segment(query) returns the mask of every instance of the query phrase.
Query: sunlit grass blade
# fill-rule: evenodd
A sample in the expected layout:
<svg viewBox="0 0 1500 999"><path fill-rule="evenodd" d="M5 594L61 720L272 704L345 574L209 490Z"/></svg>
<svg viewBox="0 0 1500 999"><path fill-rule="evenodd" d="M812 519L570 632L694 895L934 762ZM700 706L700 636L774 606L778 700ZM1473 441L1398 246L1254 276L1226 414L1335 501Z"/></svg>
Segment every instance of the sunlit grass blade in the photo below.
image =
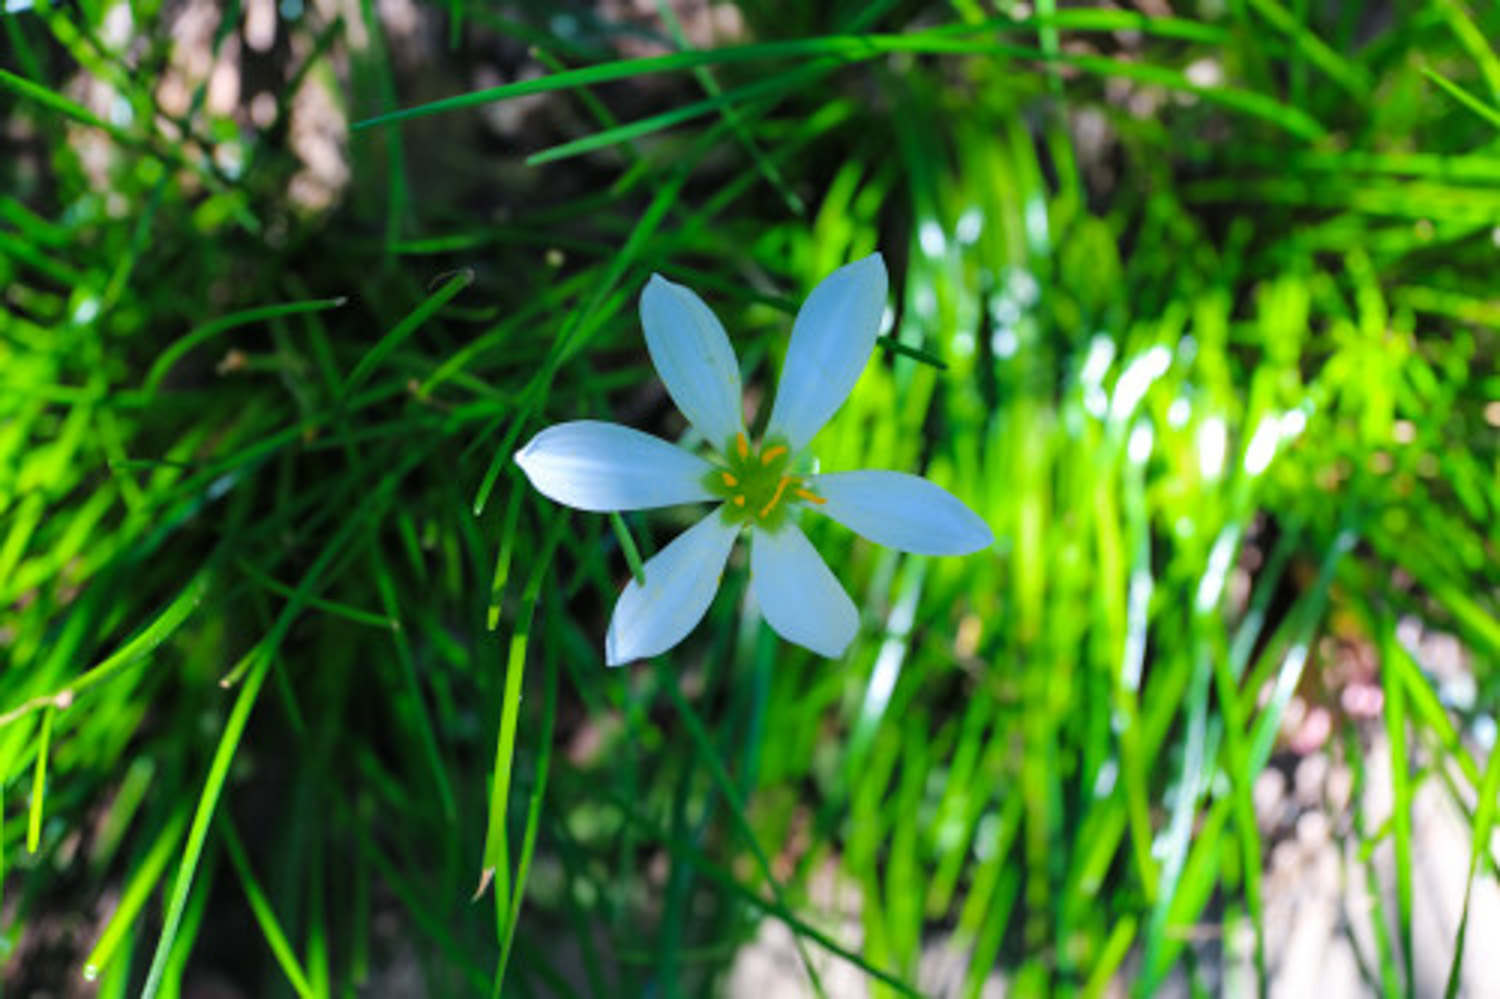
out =
<svg viewBox="0 0 1500 999"><path fill-rule="evenodd" d="M48 706L43 713L37 745L31 790L26 839L26 848L29 853L36 853L40 844L42 819L46 794L46 778L54 716L57 710L56 706Z"/></svg>
<svg viewBox="0 0 1500 999"><path fill-rule="evenodd" d="M173 949L216 808L238 746L262 685L272 664L272 656L268 653L259 656L240 687L222 732L194 812L183 853L166 902L164 922L142 992L143 999L153 999L161 985L169 956Z"/></svg>
<svg viewBox="0 0 1500 999"><path fill-rule="evenodd" d="M548 638L545 655L546 677L541 730L538 737L536 770L526 817L513 892L508 900L500 899L497 891L497 902L504 901L509 908L502 923L501 952L495 973L492 994L497 999L501 994L511 951L520 918L532 860L534 856L552 754L552 745L557 713L559 644L557 640L558 624L557 603L550 603L547 624Z"/></svg>
<svg viewBox="0 0 1500 999"><path fill-rule="evenodd" d="M114 912L94 945L84 960L82 968L85 978L97 977L100 971L111 964L117 951L130 932L143 908L158 885L168 865L176 856L190 814L188 801L183 801L157 832L150 848L135 867L126 883Z"/></svg>
<svg viewBox="0 0 1500 999"><path fill-rule="evenodd" d="M512 933L508 923L515 915L509 910L512 886L511 855L507 818L517 730L528 647L535 608L545 574L550 567L552 554L569 522L569 517L554 514L546 528L545 540L531 565L531 570L523 591L514 631L508 644L500 717L489 798L488 823L480 874L473 897L479 898L493 879L498 911L506 918L506 924L497 928L502 939Z"/></svg>

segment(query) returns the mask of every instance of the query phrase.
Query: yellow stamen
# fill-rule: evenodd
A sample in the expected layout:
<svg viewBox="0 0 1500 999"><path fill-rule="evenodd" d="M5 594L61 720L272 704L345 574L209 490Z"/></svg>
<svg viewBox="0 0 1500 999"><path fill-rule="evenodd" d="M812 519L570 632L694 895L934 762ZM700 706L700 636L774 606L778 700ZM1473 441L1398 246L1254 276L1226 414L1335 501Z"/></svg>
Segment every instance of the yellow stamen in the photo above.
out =
<svg viewBox="0 0 1500 999"><path fill-rule="evenodd" d="M748 441L743 433L737 433L736 438L736 448L740 458L745 459L748 455Z"/></svg>
<svg viewBox="0 0 1500 999"><path fill-rule="evenodd" d="M797 496L804 500L821 505L827 503L826 499L811 492L805 489L799 488L794 491Z"/></svg>
<svg viewBox="0 0 1500 999"><path fill-rule="evenodd" d="M786 446L777 445L766 449L762 454L761 458L763 465L770 465L778 456L787 452Z"/></svg>
<svg viewBox="0 0 1500 999"><path fill-rule="evenodd" d="M783 476L780 480L774 493L770 500L760 512L760 516L764 519L780 500L788 485L793 481L791 477L787 476Z"/></svg>
<svg viewBox="0 0 1500 999"><path fill-rule="evenodd" d="M739 480L733 475L727 471L722 473L721 479L725 485L732 488L738 485Z"/></svg>
<svg viewBox="0 0 1500 999"><path fill-rule="evenodd" d="M744 507L746 501L744 495L735 495L732 501L737 507Z"/></svg>

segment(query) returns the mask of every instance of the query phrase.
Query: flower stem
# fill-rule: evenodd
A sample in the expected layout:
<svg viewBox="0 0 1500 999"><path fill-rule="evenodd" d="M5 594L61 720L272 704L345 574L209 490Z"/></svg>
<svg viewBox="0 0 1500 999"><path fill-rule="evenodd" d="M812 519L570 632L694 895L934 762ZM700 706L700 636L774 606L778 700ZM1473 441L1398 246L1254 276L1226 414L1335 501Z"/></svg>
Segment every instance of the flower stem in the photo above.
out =
<svg viewBox="0 0 1500 999"><path fill-rule="evenodd" d="M634 578L638 585L645 586L645 578L643 566L639 553L623 517L617 512L610 512L609 517L618 541L623 551Z"/></svg>

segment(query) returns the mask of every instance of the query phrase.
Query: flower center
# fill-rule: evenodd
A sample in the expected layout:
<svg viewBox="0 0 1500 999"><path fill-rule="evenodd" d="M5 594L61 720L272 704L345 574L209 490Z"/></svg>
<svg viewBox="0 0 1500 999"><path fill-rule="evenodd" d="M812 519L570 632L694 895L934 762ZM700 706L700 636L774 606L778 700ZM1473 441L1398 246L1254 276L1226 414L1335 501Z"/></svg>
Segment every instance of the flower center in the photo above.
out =
<svg viewBox="0 0 1500 999"><path fill-rule="evenodd" d="M721 455L723 463L710 471L706 484L712 493L724 499L723 515L728 522L752 524L774 530L784 521L789 508L803 502L822 504L826 501L811 491L803 477L789 474L792 456L786 443L772 439L753 447L742 432L732 439Z"/></svg>

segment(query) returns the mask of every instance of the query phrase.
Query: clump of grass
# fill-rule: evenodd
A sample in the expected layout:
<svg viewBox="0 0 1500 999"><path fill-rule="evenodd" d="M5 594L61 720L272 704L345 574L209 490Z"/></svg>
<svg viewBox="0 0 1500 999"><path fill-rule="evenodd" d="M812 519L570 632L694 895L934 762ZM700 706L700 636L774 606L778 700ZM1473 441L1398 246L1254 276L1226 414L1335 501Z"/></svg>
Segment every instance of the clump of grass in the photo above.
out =
<svg viewBox="0 0 1500 999"><path fill-rule="evenodd" d="M1022 994L1099 993L1117 979L1148 995L1174 972L1208 987L1232 954L1212 930L1247 923L1262 984L1265 842L1251 796L1295 699L1310 697L1342 643L1371 653L1394 777L1392 821L1355 825L1361 849L1393 842L1398 886L1367 966L1388 991L1414 990L1411 800L1440 775L1473 823L1471 882L1493 880L1497 671L1495 222L1500 203L1494 15L1449 4L1366 23L1357 4L1326 12L1258 0L1192 19L1040 4L1024 19L972 6L747 4L732 37L707 38L666 6L648 23L454 4L419 9L416 35L373 12L280 5L268 47L216 11L195 55L169 40L177 9L36 6L0 13L0 118L9 136L0 192L0 748L9 984L21 992L97 976L101 995L168 994L215 973L256 994L380 992L411 973L433 994L688 994L714 990L763 919L786 924L815 988L832 960L854 965L877 995L923 993L921 957L939 938L965 956L960 994L974 996L997 967ZM777 642L745 607L741 564L692 638L655 664L605 671L601 636L634 543L646 559L687 519L581 516L538 501L508 457L544 421L598 415L681 434L642 351L634 301L653 270L698 288L727 322L757 407L798 300L828 270L878 248L893 262L893 321L881 353L818 444L823 467L921 470L981 511L1001 542L983 557L927 562L811 525L865 614L854 648L833 664ZM1396 633L1412 619L1462 639L1476 695L1448 704ZM828 927L813 886L827 878L858 897L859 936ZM213 91L198 55L242 81L240 101ZM1337 741L1358 746L1371 724L1339 713Z"/></svg>

